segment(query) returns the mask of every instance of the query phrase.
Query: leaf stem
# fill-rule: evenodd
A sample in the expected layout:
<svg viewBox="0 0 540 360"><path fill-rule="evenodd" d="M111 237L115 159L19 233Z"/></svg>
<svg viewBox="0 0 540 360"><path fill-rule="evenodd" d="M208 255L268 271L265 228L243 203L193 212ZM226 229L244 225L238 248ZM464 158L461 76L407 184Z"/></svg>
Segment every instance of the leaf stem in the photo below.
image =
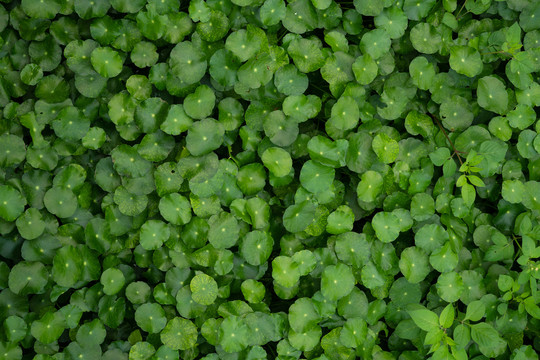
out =
<svg viewBox="0 0 540 360"><path fill-rule="evenodd" d="M512 237L514 241L521 251L523 254L523 250L521 246L517 240L517 239L512 233Z"/></svg>
<svg viewBox="0 0 540 360"><path fill-rule="evenodd" d="M231 159L238 167L239 165L237 161L232 154L232 150L231 146L228 146L229 159Z"/></svg>
<svg viewBox="0 0 540 360"><path fill-rule="evenodd" d="M458 21L462 18L467 14L471 12L469 11L464 12L461 16L460 16L455 19Z"/></svg>
<svg viewBox="0 0 540 360"><path fill-rule="evenodd" d="M277 40L278 43L281 41L288 32L286 31L282 31L284 32L280 35L279 36Z"/></svg>
<svg viewBox="0 0 540 360"><path fill-rule="evenodd" d="M452 157L454 153L457 157L461 165L463 165L463 162L459 154L460 153L464 153L456 149L453 143L447 134L437 117L430 113L427 114L437 123L437 124L440 129L441 130L451 146L454 152L452 155Z"/></svg>
<svg viewBox="0 0 540 360"><path fill-rule="evenodd" d="M315 83L310 83L311 86L326 94L331 97L333 96L331 94L320 87L314 84Z"/></svg>
<svg viewBox="0 0 540 360"><path fill-rule="evenodd" d="M510 56L512 55L506 52L507 51L499 50L501 51L496 51L490 52L480 53L480 55L484 55L497 54L508 54Z"/></svg>
<svg viewBox="0 0 540 360"><path fill-rule="evenodd" d="M459 16L461 12L465 6L467 2L467 0L465 0L463 3L456 16L456 20L459 20Z"/></svg>

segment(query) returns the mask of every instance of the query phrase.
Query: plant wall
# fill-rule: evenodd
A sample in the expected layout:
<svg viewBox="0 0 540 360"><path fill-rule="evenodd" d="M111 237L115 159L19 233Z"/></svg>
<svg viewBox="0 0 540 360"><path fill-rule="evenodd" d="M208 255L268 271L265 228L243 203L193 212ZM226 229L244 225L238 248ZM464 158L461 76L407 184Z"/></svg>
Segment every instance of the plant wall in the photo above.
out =
<svg viewBox="0 0 540 360"><path fill-rule="evenodd" d="M536 118L540 101L540 3L536 0L293 0L0 0L0 358L8 360L211 360L304 359L335 360L498 359L537 360L540 349L540 121Z"/></svg>

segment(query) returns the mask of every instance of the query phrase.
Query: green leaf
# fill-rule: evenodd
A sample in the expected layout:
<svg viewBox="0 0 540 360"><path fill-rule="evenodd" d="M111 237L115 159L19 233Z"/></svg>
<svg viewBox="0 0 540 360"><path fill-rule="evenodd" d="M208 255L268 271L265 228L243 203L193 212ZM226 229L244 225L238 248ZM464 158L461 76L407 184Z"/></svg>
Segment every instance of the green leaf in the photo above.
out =
<svg viewBox="0 0 540 360"><path fill-rule="evenodd" d="M106 142L107 136L105 132L102 128L98 127L91 127L86 134L82 139L82 143L85 148L93 150L96 150L102 147L102 145Z"/></svg>
<svg viewBox="0 0 540 360"><path fill-rule="evenodd" d="M162 246L164 242L168 240L170 236L170 229L168 225L163 222L159 220L147 220L142 226L140 232L140 243L142 247L146 250L157 250Z"/></svg>
<svg viewBox="0 0 540 360"><path fill-rule="evenodd" d="M371 83L375 79L378 74L378 67L376 61L372 59L371 55L365 54L365 55L357 57L355 61L352 66L353 72L358 83L362 85L367 85Z"/></svg>
<svg viewBox="0 0 540 360"><path fill-rule="evenodd" d="M151 289L146 283L141 281L136 281L138 282L133 282L129 284L126 288L126 298L131 302L135 304L142 304L148 301L151 294Z"/></svg>
<svg viewBox="0 0 540 360"><path fill-rule="evenodd" d="M213 215L208 221L210 228L208 234L208 241L215 247L219 249L224 248L229 248L235 245L239 237L239 229L238 222L234 216L226 212L222 212L218 215Z"/></svg>
<svg viewBox="0 0 540 360"><path fill-rule="evenodd" d="M412 111L407 114L405 121L405 127L407 131L412 135L421 135L426 138L431 136L434 131L434 125L432 119L428 115L420 113L417 111Z"/></svg>
<svg viewBox="0 0 540 360"><path fill-rule="evenodd" d="M231 353L241 351L248 346L250 336L248 327L242 319L233 315L225 318L221 324L218 331L218 341L225 351Z"/></svg>
<svg viewBox="0 0 540 360"><path fill-rule="evenodd" d="M465 75L469 77L473 77L479 75L483 69L483 65L481 57L479 52L473 48L468 46L453 46L450 50L450 57L449 61L451 68L457 72L457 73Z"/></svg>
<svg viewBox="0 0 540 360"><path fill-rule="evenodd" d="M84 347L86 346L89 347L93 345L99 345L103 343L105 339L107 333L105 328L102 322L98 319L94 319L94 320L87 322L80 327L79 328L76 335L77 342Z"/></svg>
<svg viewBox="0 0 540 360"><path fill-rule="evenodd" d="M264 299L266 292L264 285L261 283L252 279L248 279L243 281L241 285L241 290L244 297L249 303L255 304L260 303Z"/></svg>
<svg viewBox="0 0 540 360"><path fill-rule="evenodd" d="M419 56L412 60L409 66L409 71L414 84L420 89L425 90L429 89L434 78L436 73L433 65L423 56Z"/></svg>
<svg viewBox="0 0 540 360"><path fill-rule="evenodd" d="M53 0L36 1L32 0L23 0L21 3L22 10L31 18L46 19L53 19L56 15L61 9L61 3L57 1Z"/></svg>
<svg viewBox="0 0 540 360"><path fill-rule="evenodd" d="M420 305L415 305L417 306L412 307L407 311L416 325L421 329L428 332L434 331L439 329L439 317L433 312Z"/></svg>
<svg viewBox="0 0 540 360"><path fill-rule="evenodd" d="M300 275L299 267L297 263L292 260L292 258L285 256L277 256L272 262L272 277L278 284L287 288L293 287L299 281Z"/></svg>
<svg viewBox="0 0 540 360"><path fill-rule="evenodd" d="M377 155L380 161L384 163L391 163L395 161L399 153L399 147L398 143L387 135L382 133L375 136L373 140L372 145L373 150Z"/></svg>
<svg viewBox="0 0 540 360"><path fill-rule="evenodd" d="M327 222L326 231L331 234L339 234L347 232L352 230L353 228L355 217L353 212L351 208L345 205L341 205L333 212L328 215Z"/></svg>
<svg viewBox="0 0 540 360"><path fill-rule="evenodd" d="M320 193L328 189L334 180L335 173L334 169L318 163L311 160L308 160L303 166L300 173L300 181L303 187L309 191L313 193Z"/></svg>
<svg viewBox="0 0 540 360"><path fill-rule="evenodd" d="M349 130L354 128L358 124L359 114L359 110L357 104L353 98L348 96L342 96L334 105L332 108L332 112L330 121L337 129L342 130Z"/></svg>
<svg viewBox="0 0 540 360"><path fill-rule="evenodd" d="M500 290L504 292L509 291L512 287L514 283L514 281L512 277L507 275L501 275L498 279L498 286Z"/></svg>
<svg viewBox="0 0 540 360"><path fill-rule="evenodd" d="M471 338L470 332L470 328L464 324L460 324L455 327L454 332L454 339L459 346L464 347L470 342Z"/></svg>
<svg viewBox="0 0 540 360"><path fill-rule="evenodd" d="M415 245L430 253L432 253L436 250L440 248L449 240L449 236L447 232L439 225L435 224L427 224L418 230L415 235Z"/></svg>
<svg viewBox="0 0 540 360"><path fill-rule="evenodd" d="M404 34L408 24L408 19L404 12L398 7L386 7L383 11L376 16L374 20L376 27L384 29L392 39L396 39L402 37Z"/></svg>
<svg viewBox="0 0 540 360"><path fill-rule="evenodd" d="M94 4L80 0L75 0L74 4L74 8L76 12L80 17L84 19L88 19L96 17L102 17L106 14L110 7L110 2L103 0L94 0Z"/></svg>
<svg viewBox="0 0 540 360"><path fill-rule="evenodd" d="M380 173L373 171L369 170L361 175L361 180L358 184L357 189L357 196L359 200L366 202L374 202L377 198L382 192L384 183L383 178Z"/></svg>
<svg viewBox="0 0 540 360"><path fill-rule="evenodd" d="M43 292L48 282L49 274L47 270L43 264L36 262L27 262L23 261L16 264L10 271L8 281L9 289L15 294L23 295L34 294L38 294Z"/></svg>
<svg viewBox="0 0 540 360"><path fill-rule="evenodd" d="M205 85L201 85L192 93L187 96L184 101L184 109L187 115L193 118L198 119L202 119L207 117L211 115L214 107L216 98L214 93L211 88Z"/></svg>
<svg viewBox="0 0 540 360"><path fill-rule="evenodd" d="M128 216L136 216L140 214L145 210L148 203L148 199L146 195L139 195L131 193L123 186L118 186L114 192L114 201L118 206L121 213Z"/></svg>
<svg viewBox="0 0 540 360"><path fill-rule="evenodd" d="M80 255L75 247L71 246L65 246L57 250L54 256L53 262L52 273L53 280L59 285L65 287L71 287L79 280L82 274L82 263Z"/></svg>
<svg viewBox="0 0 540 360"><path fill-rule="evenodd" d="M160 128L162 131L170 135L178 135L188 130L191 126L193 122L192 118L187 115L182 104L174 104L169 107L167 115L164 121L161 123Z"/></svg>
<svg viewBox="0 0 540 360"><path fill-rule="evenodd" d="M537 305L535 301L534 296L529 296L531 297L526 298L523 303L524 303L525 309L534 319L539 319L540 317L540 307Z"/></svg>
<svg viewBox="0 0 540 360"><path fill-rule="evenodd" d="M129 357L130 359L139 360L145 360L150 359L155 352L155 347L151 344L145 341L139 341L132 346L129 351Z"/></svg>
<svg viewBox="0 0 540 360"><path fill-rule="evenodd" d="M163 196L160 200L159 205L159 209L160 213L164 219L172 224L177 225L183 225L187 223L191 220L192 216L191 207L190 202L183 196L177 193L173 193Z"/></svg>
<svg viewBox="0 0 540 360"><path fill-rule="evenodd" d="M26 322L20 317L15 315L11 315L5 319L3 327L7 338L11 343L15 344L19 342L24 339L27 335L28 331L28 326Z"/></svg>
<svg viewBox="0 0 540 360"><path fill-rule="evenodd" d="M457 253L452 250L451 244L448 242L443 245L443 246L432 252L429 258L429 262L434 269L442 273L451 271L455 269L458 264L459 258Z"/></svg>
<svg viewBox="0 0 540 360"><path fill-rule="evenodd" d="M496 357L502 354L506 349L507 344L506 341L502 339L500 335L490 324L486 323L480 323L471 325L471 336L473 340L478 344L480 350L485 356L492 357Z"/></svg>
<svg viewBox="0 0 540 360"><path fill-rule="evenodd" d="M477 300L468 304L464 320L478 321L481 319L485 316L485 305L481 300Z"/></svg>
<svg viewBox="0 0 540 360"><path fill-rule="evenodd" d="M355 8L361 15L368 16L375 16L379 14L383 11L384 7L384 2L372 2L368 0L355 0L354 3Z"/></svg>
<svg viewBox="0 0 540 360"><path fill-rule="evenodd" d="M267 233L259 230L255 230L247 233L243 239L240 247L240 251L244 259L250 264L256 266L260 265L266 262L269 258L273 249L274 241L271 236Z"/></svg>
<svg viewBox="0 0 540 360"><path fill-rule="evenodd" d="M338 264L326 267L322 275L321 282L321 293L328 299L334 301L338 300L348 295L352 290L355 285L356 281L350 267L344 264Z"/></svg>
<svg viewBox="0 0 540 360"><path fill-rule="evenodd" d="M313 301L309 298L300 298L293 303L289 309L288 317L291 328L295 331L299 333L303 333L310 329L318 324L321 319L321 317L314 306Z"/></svg>
<svg viewBox="0 0 540 360"><path fill-rule="evenodd" d="M320 339L322 335L322 330L320 326L315 326L310 328L304 333L298 333L294 330L290 330L288 335L288 339L291 345L296 349L303 351L310 351L314 349L319 343Z"/></svg>
<svg viewBox="0 0 540 360"><path fill-rule="evenodd" d="M325 63L325 57L322 52L317 41L310 39L301 38L292 40L287 50L289 54L300 71L304 73L307 73L315 71L321 68Z"/></svg>
<svg viewBox="0 0 540 360"><path fill-rule="evenodd" d="M290 118L286 117L282 111L276 110L267 115L263 121L263 128L265 133L269 138L273 144L283 147L291 145L297 138L299 131L298 124Z"/></svg>
<svg viewBox="0 0 540 360"><path fill-rule="evenodd" d="M415 20L417 21L423 19L429 12L435 4L437 2L434 0L428 0L423 2L419 2L416 0L405 0L404 2L403 9L407 16L411 20Z"/></svg>
<svg viewBox="0 0 540 360"><path fill-rule="evenodd" d="M123 61L121 57L117 52L110 48L106 47L100 47L94 49L91 54L91 62L94 69L102 76L106 78L116 77L122 71Z"/></svg>
<svg viewBox="0 0 540 360"><path fill-rule="evenodd" d="M374 59L378 59L384 55L389 50L391 45L391 41L390 37L387 32L383 29L376 29L368 32L363 35L360 43L360 47L363 52L368 54Z"/></svg>
<svg viewBox="0 0 540 360"><path fill-rule="evenodd" d="M350 347L359 347L363 345L366 340L368 332L367 324L364 319L357 318L353 318L347 320L340 334L340 340L345 346Z"/></svg>
<svg viewBox="0 0 540 360"><path fill-rule="evenodd" d="M10 186L4 185L0 185L0 217L7 221L13 221L19 217L23 212L26 204L26 200L17 190Z"/></svg>
<svg viewBox="0 0 540 360"><path fill-rule="evenodd" d="M439 347L434 351L432 357L433 360L449 360L454 359L447 346L444 345Z"/></svg>
<svg viewBox="0 0 540 360"><path fill-rule="evenodd" d="M100 281L103 286L103 292L108 295L113 295L117 293L124 287L125 283L125 279L124 274L120 270L113 268L109 268L104 271L101 275Z"/></svg>
<svg viewBox="0 0 540 360"><path fill-rule="evenodd" d="M137 106L135 112L135 122L140 130L145 133L152 133L158 130L159 125L164 120L168 105L165 101L159 98L154 97L146 99Z"/></svg>
<svg viewBox="0 0 540 360"><path fill-rule="evenodd" d="M265 26L270 26L275 25L279 23L280 21L284 19L286 12L286 3L282 0L265 0L260 9L260 14L261 20Z"/></svg>
<svg viewBox="0 0 540 360"><path fill-rule="evenodd" d="M523 130L533 124L536 119L536 115L534 111L531 107L522 104L518 104L515 109L507 113L507 118L509 125L520 130Z"/></svg>
<svg viewBox="0 0 540 360"><path fill-rule="evenodd" d="M522 182L518 180L505 180L502 185L501 196L507 201L511 203L519 203L523 201L524 194L525 188Z"/></svg>
<svg viewBox="0 0 540 360"><path fill-rule="evenodd" d="M21 137L15 135L9 134L4 134L0 136L0 149L2 149L0 152L0 167L8 167L22 163L24 161L26 154L26 148L25 143Z"/></svg>
<svg viewBox="0 0 540 360"><path fill-rule="evenodd" d="M433 54L438 52L441 46L442 40L440 35L435 27L428 23L420 22L413 27L410 32L410 39L413 46L418 52L426 54Z"/></svg>
<svg viewBox="0 0 540 360"><path fill-rule="evenodd" d="M278 91L286 95L300 95L304 93L308 87L308 79L306 75L298 70L294 65L288 64L278 69L274 75L274 83Z"/></svg>
<svg viewBox="0 0 540 360"><path fill-rule="evenodd" d="M502 81L492 76L487 76L478 80L477 97L478 95L478 104L483 108L501 115L507 113L508 104L509 100L505 85Z"/></svg>
<svg viewBox="0 0 540 360"><path fill-rule="evenodd" d="M207 62L204 53L196 47L190 42L185 41L177 44L171 51L168 63L172 73L186 85L190 85L198 82L205 74L207 67Z"/></svg>
<svg viewBox="0 0 540 360"><path fill-rule="evenodd" d="M439 323L442 327L447 328L451 328L453 324L454 320L455 314L454 308L452 304L448 304L443 310L440 315L439 318Z"/></svg>
<svg viewBox="0 0 540 360"><path fill-rule="evenodd" d="M315 213L316 207L311 201L305 201L298 204L292 205L288 207L285 211L283 215L283 223L286 229L291 232L300 232L304 230L313 222L315 218Z"/></svg>
<svg viewBox="0 0 540 360"><path fill-rule="evenodd" d="M61 218L67 218L72 216L76 212L77 208L77 199L74 193L69 189L58 186L54 186L46 192L43 199L45 206L49 212Z"/></svg>
<svg viewBox="0 0 540 360"><path fill-rule="evenodd" d="M124 144L118 146L112 150L111 155L115 170L122 176L137 177L141 177L145 175L150 171L152 164L147 160L141 157L135 148Z"/></svg>
<svg viewBox="0 0 540 360"><path fill-rule="evenodd" d="M292 257L293 261L295 261L299 266L300 272L302 276L307 275L316 268L316 258L314 254L309 250L302 250L295 253Z"/></svg>
<svg viewBox="0 0 540 360"><path fill-rule="evenodd" d="M159 56L157 52L157 47L152 43L143 41L136 44L133 48L131 52L130 57L131 61L139 68L149 67L155 64L158 60Z"/></svg>
<svg viewBox="0 0 540 360"><path fill-rule="evenodd" d="M48 311L42 316L38 319L33 321L31 327L31 332L32 336L42 343L45 344L50 344L54 342L61 336L64 331L65 325L65 321L63 315L59 312L52 312Z"/></svg>
<svg viewBox="0 0 540 360"><path fill-rule="evenodd" d="M450 303L457 302L455 301L459 300L465 289L464 283L462 277L458 273L454 272L448 272L440 275L437 281L436 286L438 295L444 300Z"/></svg>
<svg viewBox="0 0 540 360"><path fill-rule="evenodd" d="M475 188L471 185L467 183L462 186L461 190L461 194L463 199L465 203L468 207L472 206L474 202L476 197L476 193Z"/></svg>
<svg viewBox="0 0 540 360"><path fill-rule="evenodd" d="M471 105L468 100L458 95L454 95L442 103L440 109L440 114L443 126L450 131L464 130L472 124L474 116Z"/></svg>
<svg viewBox="0 0 540 360"><path fill-rule="evenodd" d="M190 287L192 294L193 300L198 303L202 305L209 305L213 304L218 294L218 286L216 282L212 277L205 274L198 274L192 279L190 283Z"/></svg>
<svg viewBox="0 0 540 360"><path fill-rule="evenodd" d="M261 157L261 159L266 168L276 177L282 177L287 175L291 172L292 168L292 160L290 154L286 151L280 148L276 147L272 147L265 150Z"/></svg>
<svg viewBox="0 0 540 360"><path fill-rule="evenodd" d="M396 240L399 235L401 227L400 220L397 216L392 213L384 212L379 212L373 217L372 224L378 239L383 242L387 243Z"/></svg>
<svg viewBox="0 0 540 360"><path fill-rule="evenodd" d="M187 350L192 348L196 345L198 333L197 327L189 320L178 317L171 318L160 334L160 338L164 345L174 350Z"/></svg>
<svg viewBox="0 0 540 360"><path fill-rule="evenodd" d="M399 267L401 271L407 280L412 283L417 283L423 281L430 272L430 268L427 255L422 249L415 247L409 247L404 250L401 254L399 262Z"/></svg>

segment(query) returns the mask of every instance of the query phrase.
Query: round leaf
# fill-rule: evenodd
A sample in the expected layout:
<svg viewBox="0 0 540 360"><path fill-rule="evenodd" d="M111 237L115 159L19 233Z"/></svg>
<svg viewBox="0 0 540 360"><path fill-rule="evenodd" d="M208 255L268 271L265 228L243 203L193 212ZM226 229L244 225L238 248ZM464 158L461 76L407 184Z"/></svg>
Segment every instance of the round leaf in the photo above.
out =
<svg viewBox="0 0 540 360"><path fill-rule="evenodd" d="M138 326L144 331L151 333L158 333L165 327L167 323L167 319L165 315L165 311L163 309L159 304L153 303L145 303L138 307L135 312L135 319Z"/></svg>
<svg viewBox="0 0 540 360"><path fill-rule="evenodd" d="M197 327L190 321L179 317L175 317L169 321L161 333L160 338L164 345L174 350L188 350L195 346L197 341L198 333Z"/></svg>
<svg viewBox="0 0 540 360"><path fill-rule="evenodd" d="M192 278L190 283L190 287L192 294L193 300L198 303L202 305L210 305L214 302L217 297L218 293L218 286L216 282L212 277L205 274L199 274Z"/></svg>
<svg viewBox="0 0 540 360"><path fill-rule="evenodd" d="M102 76L106 78L110 78L119 75L122 70L123 60L117 52L110 48L105 47L94 49L91 54L91 62L94 69Z"/></svg>

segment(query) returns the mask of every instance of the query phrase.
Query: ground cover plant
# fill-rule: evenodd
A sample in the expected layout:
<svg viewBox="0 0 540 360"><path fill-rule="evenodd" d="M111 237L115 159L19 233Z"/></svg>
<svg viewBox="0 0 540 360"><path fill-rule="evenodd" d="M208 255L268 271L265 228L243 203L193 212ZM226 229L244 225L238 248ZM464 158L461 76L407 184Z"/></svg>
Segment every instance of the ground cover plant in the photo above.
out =
<svg viewBox="0 0 540 360"><path fill-rule="evenodd" d="M0 0L0 358L7 360L119 360L394 359L493 359L537 360L540 347L540 134L537 112L540 104L540 2L533 0L356 0L352 2L325 0Z"/></svg>

